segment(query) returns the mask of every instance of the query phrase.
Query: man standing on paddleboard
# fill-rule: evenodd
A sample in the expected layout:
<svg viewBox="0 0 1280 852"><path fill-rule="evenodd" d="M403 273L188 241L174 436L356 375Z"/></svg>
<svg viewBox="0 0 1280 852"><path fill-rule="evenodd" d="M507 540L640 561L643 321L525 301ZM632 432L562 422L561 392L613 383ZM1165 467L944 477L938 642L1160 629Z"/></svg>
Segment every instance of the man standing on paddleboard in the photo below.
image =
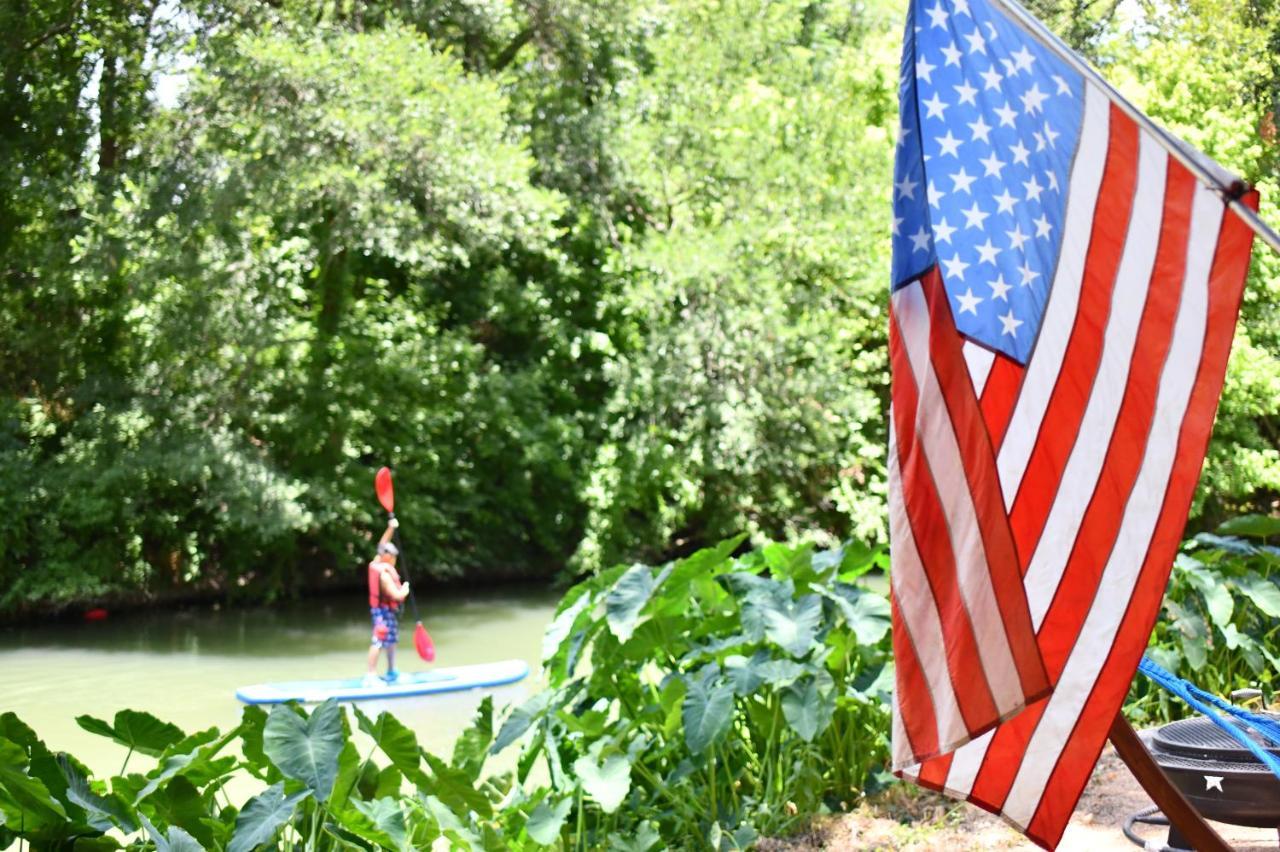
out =
<svg viewBox="0 0 1280 852"><path fill-rule="evenodd" d="M379 654L385 649L387 657L386 682L393 682L399 677L395 665L395 647L397 642L398 612L403 601L410 594L410 583L401 581L395 567L398 554L398 550L391 540L400 523L392 516L378 544L376 558L368 564L368 586L372 625L373 629L368 657L368 669L365 678L366 685L378 685L382 682L376 674Z"/></svg>

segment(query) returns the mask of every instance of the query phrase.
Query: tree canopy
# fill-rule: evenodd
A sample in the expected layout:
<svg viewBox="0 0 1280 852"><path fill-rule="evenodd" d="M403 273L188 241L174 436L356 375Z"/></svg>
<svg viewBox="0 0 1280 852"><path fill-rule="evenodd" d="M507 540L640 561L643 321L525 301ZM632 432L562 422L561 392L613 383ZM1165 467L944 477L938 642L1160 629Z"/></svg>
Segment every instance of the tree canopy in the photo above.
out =
<svg viewBox="0 0 1280 852"><path fill-rule="evenodd" d="M435 1L13 0L0 11L0 610L108 596L204 589L262 597L355 580L378 522L371 473L383 463L395 467L411 564L438 577L531 576L685 553L734 533L828 542L885 536L887 239L901 9L897 3L769 0ZM1035 0L1032 7L1150 114L1261 188L1264 218L1279 222L1275 109L1280 90L1280 4L1218 0ZM1204 528L1234 511L1272 508L1280 489L1280 262L1258 250L1193 524Z"/></svg>

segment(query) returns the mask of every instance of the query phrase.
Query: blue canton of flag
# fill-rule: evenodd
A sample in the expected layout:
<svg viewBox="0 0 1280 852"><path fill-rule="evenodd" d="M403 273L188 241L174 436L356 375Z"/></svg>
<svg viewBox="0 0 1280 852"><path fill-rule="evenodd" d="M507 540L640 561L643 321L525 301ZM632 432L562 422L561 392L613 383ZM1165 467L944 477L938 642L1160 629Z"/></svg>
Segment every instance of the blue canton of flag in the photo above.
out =
<svg viewBox="0 0 1280 852"><path fill-rule="evenodd" d="M908 16L900 84L900 132L894 176L893 285L896 290L938 264L958 331L972 340L1026 364L1038 335L1061 248L1067 182L1082 121L1083 82L1079 74L987 3L971 10L968 0L913 0Z"/></svg>

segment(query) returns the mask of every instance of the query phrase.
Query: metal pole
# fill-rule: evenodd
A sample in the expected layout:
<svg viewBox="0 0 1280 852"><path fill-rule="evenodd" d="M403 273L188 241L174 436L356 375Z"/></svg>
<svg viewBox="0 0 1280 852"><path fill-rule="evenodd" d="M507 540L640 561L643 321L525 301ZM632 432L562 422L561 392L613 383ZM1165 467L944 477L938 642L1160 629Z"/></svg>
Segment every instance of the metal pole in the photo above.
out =
<svg viewBox="0 0 1280 852"><path fill-rule="evenodd" d="M1280 255L1280 235L1260 218L1257 213L1238 199L1248 190L1247 184L1175 137L1139 110L1104 79L1102 75L1025 9L1015 0L992 0L993 4L1001 8L1035 38L1084 77L1099 86L1112 102L1141 127L1153 135L1167 152L1222 196L1227 205L1276 253Z"/></svg>

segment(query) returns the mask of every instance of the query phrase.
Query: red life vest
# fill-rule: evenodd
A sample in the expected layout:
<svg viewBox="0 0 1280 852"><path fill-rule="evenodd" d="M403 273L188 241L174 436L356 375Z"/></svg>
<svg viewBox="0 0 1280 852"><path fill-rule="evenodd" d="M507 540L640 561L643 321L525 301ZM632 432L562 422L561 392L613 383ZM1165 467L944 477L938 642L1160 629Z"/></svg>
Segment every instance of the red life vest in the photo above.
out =
<svg viewBox="0 0 1280 852"><path fill-rule="evenodd" d="M397 587L400 583L398 574L392 566L375 560L368 564L368 580L369 604L371 608L380 607L387 607L396 611L401 603L391 598L384 598L382 590L382 572L386 571L390 573L391 578Z"/></svg>

